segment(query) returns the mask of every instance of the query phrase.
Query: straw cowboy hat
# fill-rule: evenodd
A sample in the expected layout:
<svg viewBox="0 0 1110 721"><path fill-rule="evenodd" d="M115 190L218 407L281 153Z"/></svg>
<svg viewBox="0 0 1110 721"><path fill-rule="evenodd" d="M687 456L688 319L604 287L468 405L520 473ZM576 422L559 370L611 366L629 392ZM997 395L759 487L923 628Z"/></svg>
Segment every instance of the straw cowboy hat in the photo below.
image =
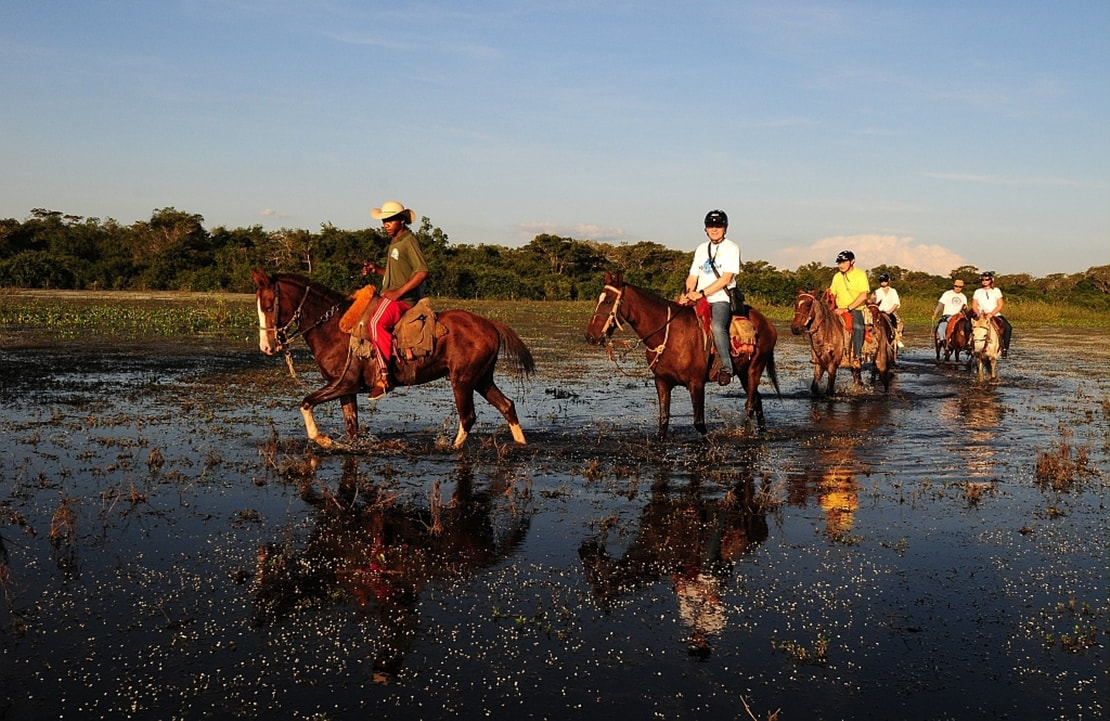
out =
<svg viewBox="0 0 1110 721"><path fill-rule="evenodd" d="M370 215L376 220L387 220L399 216L404 216L410 224L415 222L415 212L410 209L406 209L399 201L390 200L383 203L381 208L373 208Z"/></svg>

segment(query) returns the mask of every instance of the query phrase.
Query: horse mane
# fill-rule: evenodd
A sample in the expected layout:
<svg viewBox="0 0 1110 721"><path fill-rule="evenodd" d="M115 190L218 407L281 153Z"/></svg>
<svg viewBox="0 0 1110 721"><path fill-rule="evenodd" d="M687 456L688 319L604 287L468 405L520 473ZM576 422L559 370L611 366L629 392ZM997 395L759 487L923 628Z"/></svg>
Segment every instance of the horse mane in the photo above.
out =
<svg viewBox="0 0 1110 721"><path fill-rule="evenodd" d="M279 281L284 280L301 285L312 290L334 302L338 302L349 299L347 295L338 292L318 282L296 273L276 273L273 277L274 281Z"/></svg>
<svg viewBox="0 0 1110 721"><path fill-rule="evenodd" d="M675 311L689 310L693 310L694 306L681 305L675 301L668 299L649 289L629 283L623 283L623 287L630 287L635 291L652 299Z"/></svg>

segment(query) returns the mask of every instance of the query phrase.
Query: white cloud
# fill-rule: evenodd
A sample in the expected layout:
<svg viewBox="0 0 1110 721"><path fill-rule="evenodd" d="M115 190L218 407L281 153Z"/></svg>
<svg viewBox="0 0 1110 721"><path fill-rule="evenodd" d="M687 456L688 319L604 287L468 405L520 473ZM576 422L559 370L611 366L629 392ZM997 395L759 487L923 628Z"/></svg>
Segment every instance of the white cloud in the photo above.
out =
<svg viewBox="0 0 1110 721"><path fill-rule="evenodd" d="M792 270L816 260L830 266L834 265L835 256L842 250L850 250L855 253L857 266L866 269L879 265L895 265L906 269L947 276L952 269L968 264L960 254L942 246L917 243L913 238L888 235L868 234L870 235L834 236L823 238L807 246L798 246L782 248L775 252L771 263L780 269Z"/></svg>
<svg viewBox="0 0 1110 721"><path fill-rule="evenodd" d="M563 224L536 222L519 224L518 232L522 240L530 241L538 234L548 234L563 237L609 243L619 243L627 240L626 233L623 228L612 226L601 226L594 224L583 223L573 224Z"/></svg>

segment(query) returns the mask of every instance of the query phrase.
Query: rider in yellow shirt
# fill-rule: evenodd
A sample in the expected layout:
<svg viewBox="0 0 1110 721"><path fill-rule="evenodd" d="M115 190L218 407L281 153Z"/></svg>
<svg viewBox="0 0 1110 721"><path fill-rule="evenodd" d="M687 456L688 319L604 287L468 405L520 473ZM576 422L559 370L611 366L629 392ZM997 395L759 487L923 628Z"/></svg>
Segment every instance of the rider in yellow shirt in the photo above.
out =
<svg viewBox="0 0 1110 721"><path fill-rule="evenodd" d="M832 279L829 289L834 295L837 309L842 311L847 310L852 314L852 367L860 368L865 329L862 307L866 302L870 291L868 279L865 272L855 267L855 254L850 250L843 250L836 256L837 272Z"/></svg>

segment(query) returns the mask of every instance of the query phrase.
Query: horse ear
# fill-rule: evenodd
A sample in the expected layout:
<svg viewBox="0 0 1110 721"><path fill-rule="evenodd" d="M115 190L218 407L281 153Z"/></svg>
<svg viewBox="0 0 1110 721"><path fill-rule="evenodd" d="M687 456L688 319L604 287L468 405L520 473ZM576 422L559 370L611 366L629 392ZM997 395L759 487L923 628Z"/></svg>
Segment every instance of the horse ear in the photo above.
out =
<svg viewBox="0 0 1110 721"><path fill-rule="evenodd" d="M265 287L270 285L270 280L267 274L263 271L259 269L251 269L251 276L257 288Z"/></svg>
<svg viewBox="0 0 1110 721"><path fill-rule="evenodd" d="M605 285L611 285L613 278L612 274L607 270L604 275L604 279L603 281Z"/></svg>

